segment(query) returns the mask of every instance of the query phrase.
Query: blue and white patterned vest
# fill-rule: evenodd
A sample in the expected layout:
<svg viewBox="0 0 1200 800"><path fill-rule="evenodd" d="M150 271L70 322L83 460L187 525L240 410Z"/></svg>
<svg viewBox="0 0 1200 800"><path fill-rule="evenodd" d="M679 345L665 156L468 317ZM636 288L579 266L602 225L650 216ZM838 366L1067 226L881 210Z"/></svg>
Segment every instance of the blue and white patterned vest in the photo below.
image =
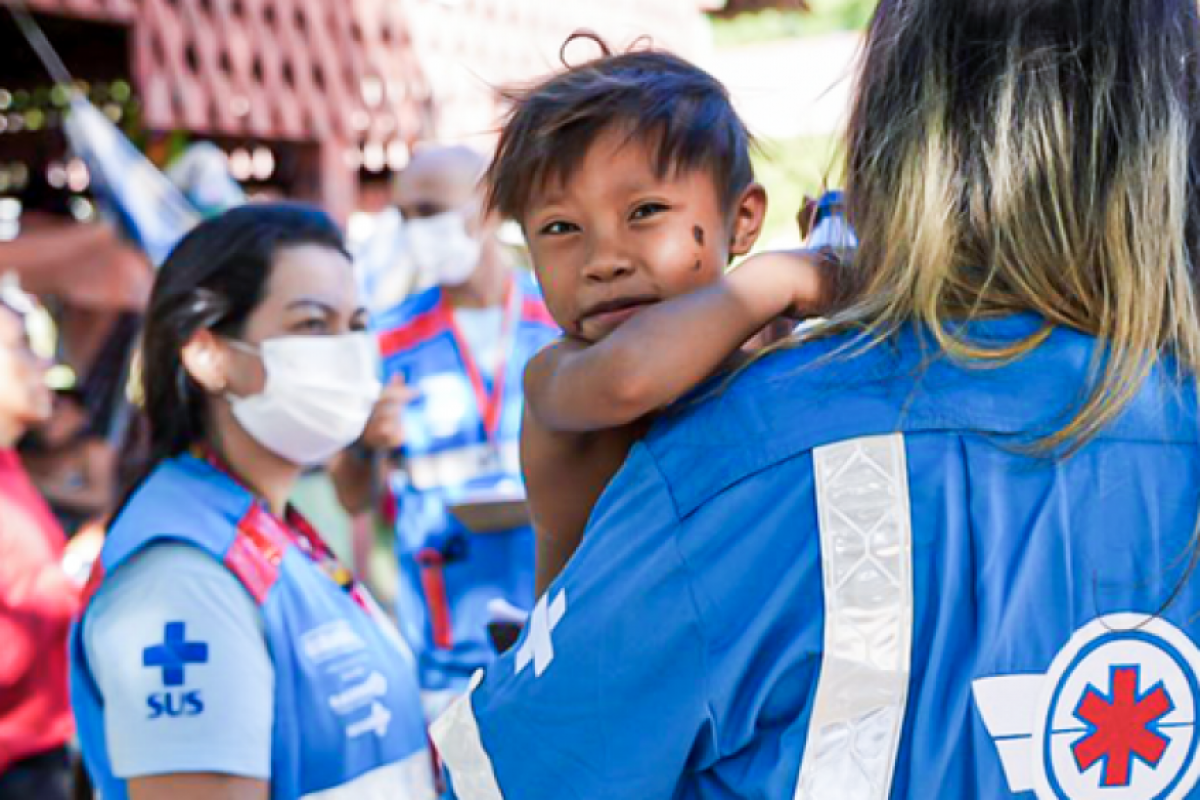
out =
<svg viewBox="0 0 1200 800"><path fill-rule="evenodd" d="M489 602L499 599L526 610L533 604L533 535L530 527L473 536L447 509L447 504L471 490L505 488L521 492L519 437L524 401L522 389L524 366L537 351L559 334L530 278L518 275L507 298L504 353L497 375L490 379L477 370L439 287L414 295L376 320L386 380L398 375L421 394L404 412L403 470L395 474L391 487L397 504L396 534L401 577L398 602L401 630L419 657L422 688L432 690L463 688L473 672L493 659L493 650L486 636Z"/></svg>
<svg viewBox="0 0 1200 800"><path fill-rule="evenodd" d="M325 800L392 798L427 800L434 797L433 778L412 658L400 640L329 578L250 492L211 465L190 455L164 462L139 489L112 526L89 585L88 598L133 555L156 542L185 542L211 555L229 569L257 601L275 674L271 798ZM87 662L82 633L86 605L71 634L71 694L85 761L94 783L107 800L127 798L126 781L114 777L105 740L104 703ZM373 676L374 702L347 709L330 700L350 689L346 676Z"/></svg>

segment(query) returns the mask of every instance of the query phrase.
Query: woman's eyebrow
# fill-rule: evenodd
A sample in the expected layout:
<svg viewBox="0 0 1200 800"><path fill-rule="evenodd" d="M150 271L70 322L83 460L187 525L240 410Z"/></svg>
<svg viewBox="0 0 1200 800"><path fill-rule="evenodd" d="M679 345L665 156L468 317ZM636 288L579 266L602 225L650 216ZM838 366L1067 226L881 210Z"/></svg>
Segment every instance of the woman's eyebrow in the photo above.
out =
<svg viewBox="0 0 1200 800"><path fill-rule="evenodd" d="M301 298L291 302L286 306L286 310L290 310L307 307L314 308L325 314L330 314L335 313L336 309L329 303L313 298Z"/></svg>

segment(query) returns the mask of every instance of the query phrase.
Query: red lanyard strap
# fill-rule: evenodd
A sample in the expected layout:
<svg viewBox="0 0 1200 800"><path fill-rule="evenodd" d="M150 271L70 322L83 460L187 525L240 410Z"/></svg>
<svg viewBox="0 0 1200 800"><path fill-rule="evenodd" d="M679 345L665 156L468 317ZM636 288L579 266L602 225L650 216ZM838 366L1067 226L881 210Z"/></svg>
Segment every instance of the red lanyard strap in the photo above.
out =
<svg viewBox="0 0 1200 800"><path fill-rule="evenodd" d="M417 552L415 559L419 567L420 578L428 609L434 646L442 650L451 650L454 644L452 618L448 592L444 574L445 558L441 552L432 547L427 547Z"/></svg>
<svg viewBox="0 0 1200 800"><path fill-rule="evenodd" d="M454 318L453 314L443 299L441 308L474 391L477 406L488 440L496 442L503 409L505 387L509 361L514 342L514 334L521 310L521 305L515 279L510 278L506 291L501 336L500 357L496 366L492 391L489 395L477 360Z"/></svg>

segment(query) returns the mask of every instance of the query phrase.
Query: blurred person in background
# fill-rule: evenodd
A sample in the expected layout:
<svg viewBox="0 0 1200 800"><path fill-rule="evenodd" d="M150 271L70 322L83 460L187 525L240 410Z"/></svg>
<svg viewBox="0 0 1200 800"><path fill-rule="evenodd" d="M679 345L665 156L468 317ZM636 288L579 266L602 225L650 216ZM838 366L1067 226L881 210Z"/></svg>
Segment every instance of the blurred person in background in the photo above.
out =
<svg viewBox="0 0 1200 800"><path fill-rule="evenodd" d="M72 535L86 522L106 512L115 500L116 452L105 438L95 433L82 394L72 390L62 390L55 393L54 410L46 423L31 430L20 444L21 457L39 490L49 503L68 535Z"/></svg>
<svg viewBox="0 0 1200 800"><path fill-rule="evenodd" d="M177 245L158 272L143 333L141 376L149 434L148 468L116 513L85 594L85 609L71 636L72 698L88 773L106 800L252 800L326 796L372 799L432 800L434 780L411 653L384 614L287 499L304 467L323 462L360 436L379 394L378 357L339 230L323 212L296 204L241 206L198 225Z"/></svg>
<svg viewBox="0 0 1200 800"><path fill-rule="evenodd" d="M70 622L78 607L78 589L60 568L66 542L63 530L29 478L13 447L28 428L47 422L52 412L52 396L45 379L48 365L31 350L21 311L6 299L0 301L0 800L66 800L70 790L70 769L67 745L74 731L69 702L67 644Z"/></svg>
<svg viewBox="0 0 1200 800"><path fill-rule="evenodd" d="M397 202L404 219L408 254L420 273L434 276L437 285L409 298L375 320L388 385L359 447L344 454L332 469L344 504L353 513L371 506L373 486L386 486L393 500L400 575L397 609L401 630L417 652L427 711L433 714L465 687L472 673L495 658L487 630L497 608L527 610L532 607L534 544L528 517L482 520L487 532L472 533L453 509L484 495L519 502L523 499L518 448L523 401L522 373L527 360L558 333L529 275L513 269L497 236L498 217L483 212L481 179L487 160L466 147L433 146L418 152L397 183ZM390 452L401 466L372 477L373 453ZM488 502L475 506L488 516Z"/></svg>

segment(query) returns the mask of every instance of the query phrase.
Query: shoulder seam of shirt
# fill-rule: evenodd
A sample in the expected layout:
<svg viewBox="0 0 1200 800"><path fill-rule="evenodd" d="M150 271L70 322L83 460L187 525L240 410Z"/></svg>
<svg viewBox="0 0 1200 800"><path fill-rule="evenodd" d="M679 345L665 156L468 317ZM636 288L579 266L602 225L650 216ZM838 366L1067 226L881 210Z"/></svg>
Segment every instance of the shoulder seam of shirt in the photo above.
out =
<svg viewBox="0 0 1200 800"><path fill-rule="evenodd" d="M153 555L155 559L168 558L173 553L187 559L187 566L196 565L197 571L187 571L189 577L216 579L219 574L230 577L234 582L240 584L237 578L220 559L204 548L185 539L173 537L169 535L154 539L134 552L111 573L106 577L111 578L123 570ZM153 574L146 577L175 577L173 576ZM216 569L210 570L208 565ZM198 566L205 563L205 567Z"/></svg>
<svg viewBox="0 0 1200 800"><path fill-rule="evenodd" d="M683 517L680 511L680 505L675 495L673 485L663 470L655 453L644 441L639 441L634 445L643 449L652 465L659 482L663 487L672 504L672 513L677 523L682 523Z"/></svg>
<svg viewBox="0 0 1200 800"><path fill-rule="evenodd" d="M704 706L706 715L710 723L717 751L721 756L720 747L721 738L718 719L713 706L710 675L709 659L710 641L705 620L695 593L695 572L687 559L679 542L679 531L688 521L676 516L676 524L672 531L672 543L686 583L688 601L698 629L698 633L703 646L701 651L702 655L701 671L704 689Z"/></svg>
<svg viewBox="0 0 1200 800"><path fill-rule="evenodd" d="M663 473L663 480L675 506L676 514L681 521L695 514L698 510L744 482L762 473L792 461L809 457L816 446L781 450L777 452L764 452L755 459L753 463L732 471L710 489L684 505L675 495L669 478Z"/></svg>
<svg viewBox="0 0 1200 800"><path fill-rule="evenodd" d="M137 558L155 551L162 545L173 544L186 549L207 560L214 569L210 570L202 568L169 574L154 572L143 572L135 577L135 582L146 589L159 585L168 579L173 583L178 583L179 577L200 584L211 585L220 584L224 587L227 583L226 578L246 594L246 598L255 608L259 608L253 597L237 577L222 563L202 548L182 540L168 539L153 543L134 554L107 577L106 584L101 586L86 610L90 611L101 596L111 598L113 593L104 591L113 587L107 582L115 576L123 573L128 577L128 568L136 565ZM84 637L91 637L96 624L96 615L92 613L83 613L82 620ZM158 557L166 557L162 550L158 550ZM201 562L197 559L194 563L198 566ZM128 588L127 585L116 588ZM190 553L185 557L190 559Z"/></svg>
<svg viewBox="0 0 1200 800"><path fill-rule="evenodd" d="M694 570L684 554L679 542L679 534L682 527L687 524L687 520L679 514L677 502L672 491L671 485L662 471L656 457L650 449L645 448L658 479L671 501L675 524L671 532L673 548L680 565L681 572L686 584L688 601L703 645L701 671L704 685L705 713L711 725L715 742L718 750L721 741L718 720L713 707L709 663L710 639L695 591Z"/></svg>

